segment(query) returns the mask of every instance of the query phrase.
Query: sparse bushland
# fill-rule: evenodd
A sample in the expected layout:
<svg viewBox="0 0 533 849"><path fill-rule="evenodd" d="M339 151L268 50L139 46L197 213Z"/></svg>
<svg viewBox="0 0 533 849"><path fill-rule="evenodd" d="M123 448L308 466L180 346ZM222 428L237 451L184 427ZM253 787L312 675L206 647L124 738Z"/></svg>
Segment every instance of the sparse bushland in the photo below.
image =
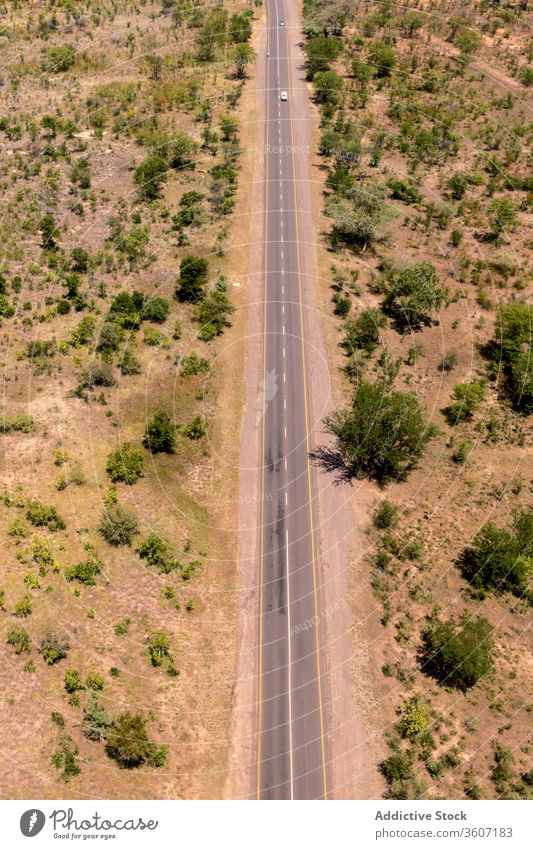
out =
<svg viewBox="0 0 533 849"><path fill-rule="evenodd" d="M70 703L63 717L55 710L52 729L72 737L71 755L97 790L110 780L116 794L141 796L147 780L142 771L127 774L105 759L105 741L116 714L113 703L127 685L131 702L151 705L151 718L181 763L180 748L207 695L218 719L201 723L202 747L192 738L187 750L203 767L185 782L174 766L168 779L171 795L219 796L224 760L232 652L221 652L216 661L201 652L174 689L181 727L166 725L160 699L161 668L148 675L146 651L133 652L127 675L121 659L110 660L106 676L85 671L96 650L124 648L124 622L133 640L164 628L176 655L182 639L202 642L205 622L213 620L215 600L231 596L232 573L198 569L204 556L222 561L231 556L228 545L212 533L214 498L190 485L192 465L201 464L200 476L216 474L217 444L211 453L201 439L207 416L215 443L225 377L218 358L221 333L228 332L233 311L226 279L238 282L246 270L228 250L241 183L249 125L240 104L254 57L249 38L259 15L250 0L205 10L169 2L156 6L101 0L90 14L82 3L74 18L63 2L35 17L25 4L6 0L7 50L4 72L10 115L0 116L0 142L10 150L9 170L1 173L0 317L6 335L4 432L10 495L2 500L6 592L0 599L6 653L13 660L5 697L30 673L34 690ZM35 795L49 796L65 767L65 751L57 752L57 772L50 760L60 736L49 749L37 744L30 706L21 704L4 731ZM143 541L154 526L176 544L149 563L127 550L132 524L106 520L101 529L118 548L101 551L97 536L101 509L111 513L132 483L143 495ZM177 418L168 436L155 432L150 448L181 446L184 451L150 456L140 445L146 418L175 404ZM180 280L190 286L192 297L175 298L169 270L189 256L207 258L207 274ZM128 576L133 599L139 579L143 584L142 607L154 613L146 625L137 603L124 610L123 557L131 560ZM68 622L68 658L55 654L63 634L53 622ZM42 660L38 650L48 621L54 636ZM216 686L212 688L202 670L216 662ZM232 643L229 620L219 635L222 644ZM141 483L142 458L156 468ZM163 481L169 498L160 500L153 480ZM163 595L157 573L165 570L169 593ZM180 597L195 577L194 598ZM163 763L165 753L157 747L153 763ZM162 792L155 775L150 782L155 795ZM192 338L205 356L191 355ZM179 674L172 664L163 663L170 677ZM168 610L182 610L178 626ZM109 676L109 689L92 701ZM46 97L35 97L40 85L47 89ZM29 645L18 625L28 626Z"/></svg>
<svg viewBox="0 0 533 849"><path fill-rule="evenodd" d="M523 98L531 63L525 9L463 4L459 21L451 4L402 11L385 3L366 5L304 0L306 68L320 115L319 168L324 174L323 219L316 219L317 232L324 234L323 269L334 251L335 267L323 286L333 290L326 340L332 360L345 377L346 407L325 424L337 439L336 447L315 452L316 460L343 480L352 476L350 449L357 465L368 461L360 447L374 446L381 414L369 405L368 422L352 413L353 400L367 384L385 384L388 393L408 393L415 397L423 420L441 410L452 429L442 428L434 441L425 443L421 467L403 478L368 476L390 489L396 524L389 530L387 510L374 509L366 529L373 546L367 562L373 592L380 603L382 632L371 635L384 655L384 691L378 696L384 709L394 691L384 735L390 751L379 766L388 798L526 798L528 792L523 751L515 767L507 754L527 732L526 694L531 682L525 663L524 635L530 625L531 581L526 518L519 536L515 521L529 511L520 469L528 436L528 415L532 412L529 212L532 181L522 165L530 150L531 135ZM465 618L451 620L442 612L459 598L466 608ZM380 493L370 484L357 484L366 504L378 502ZM409 737L407 715L430 726ZM501 743L502 751L490 753L482 743L490 733ZM494 632L478 609L483 598ZM425 656L432 631L434 660ZM471 718L482 709L483 731ZM352 274L357 274L356 292L346 284ZM358 581L367 577L363 567L354 566ZM504 776L489 777L502 761ZM450 639L449 652L441 643L442 634Z"/></svg>

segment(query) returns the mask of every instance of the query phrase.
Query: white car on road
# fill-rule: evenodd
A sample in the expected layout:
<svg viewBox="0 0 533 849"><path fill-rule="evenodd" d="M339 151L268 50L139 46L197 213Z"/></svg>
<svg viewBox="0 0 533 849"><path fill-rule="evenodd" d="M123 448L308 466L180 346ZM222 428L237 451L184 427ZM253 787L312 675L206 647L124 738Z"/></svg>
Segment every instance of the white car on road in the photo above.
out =
<svg viewBox="0 0 533 849"><path fill-rule="evenodd" d="M281 90L280 99L282 101L287 101L288 99L288 97L287 92L283 90L282 92Z"/></svg>

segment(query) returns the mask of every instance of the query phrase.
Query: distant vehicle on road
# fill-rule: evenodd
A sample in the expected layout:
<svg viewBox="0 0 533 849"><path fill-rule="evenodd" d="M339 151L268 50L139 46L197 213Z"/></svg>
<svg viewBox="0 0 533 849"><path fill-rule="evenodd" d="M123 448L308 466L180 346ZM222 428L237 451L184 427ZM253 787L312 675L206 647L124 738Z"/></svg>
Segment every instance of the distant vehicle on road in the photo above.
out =
<svg viewBox="0 0 533 849"><path fill-rule="evenodd" d="M288 96L286 91L282 91L280 95L280 100L282 101L286 101L288 100Z"/></svg>
<svg viewBox="0 0 533 849"><path fill-rule="evenodd" d="M280 20L279 25L280 26L284 26L285 24L284 25L284 20Z"/></svg>

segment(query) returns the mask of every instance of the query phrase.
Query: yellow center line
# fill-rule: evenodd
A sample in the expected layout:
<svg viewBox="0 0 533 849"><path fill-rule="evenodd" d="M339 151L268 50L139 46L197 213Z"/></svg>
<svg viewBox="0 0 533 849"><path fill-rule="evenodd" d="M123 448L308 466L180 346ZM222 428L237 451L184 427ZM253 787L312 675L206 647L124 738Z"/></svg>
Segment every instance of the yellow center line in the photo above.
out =
<svg viewBox="0 0 533 849"><path fill-rule="evenodd" d="M314 604L316 627L315 631L318 696L319 702L320 726L322 758L322 769L324 793L324 799L327 799L327 786L325 744L321 678L318 603L318 592L316 574L316 561L314 535L314 524L312 502L311 469L309 455L310 446L309 433L306 370L305 363L304 328L301 276L300 245L298 219L298 200L296 186L296 178L294 148L294 137L292 117L292 109L289 97L289 121L291 137L292 172L292 180L294 201L297 254L297 266L301 337L304 407L304 415L306 438L307 472L311 539ZM289 91L293 92L291 65L287 49L287 61L289 81Z"/></svg>

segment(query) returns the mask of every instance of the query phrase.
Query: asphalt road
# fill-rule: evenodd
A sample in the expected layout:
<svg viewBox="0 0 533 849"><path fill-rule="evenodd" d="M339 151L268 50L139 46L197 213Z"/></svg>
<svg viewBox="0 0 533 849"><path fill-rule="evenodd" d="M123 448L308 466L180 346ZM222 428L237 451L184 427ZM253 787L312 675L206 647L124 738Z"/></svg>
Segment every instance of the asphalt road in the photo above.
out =
<svg viewBox="0 0 533 849"><path fill-rule="evenodd" d="M312 506L313 479L309 461L309 386L307 381L298 223L298 194L293 157L304 154L298 150L298 126L291 101L291 82L295 69L289 69L288 28L278 24L286 18L285 0L267 0L268 40L265 149L266 155L264 317L263 354L265 395L262 422L262 486L261 529L258 740L257 753L257 797L263 799L327 799L326 741L319 627L318 568ZM280 100L281 91L288 91L288 101Z"/></svg>

